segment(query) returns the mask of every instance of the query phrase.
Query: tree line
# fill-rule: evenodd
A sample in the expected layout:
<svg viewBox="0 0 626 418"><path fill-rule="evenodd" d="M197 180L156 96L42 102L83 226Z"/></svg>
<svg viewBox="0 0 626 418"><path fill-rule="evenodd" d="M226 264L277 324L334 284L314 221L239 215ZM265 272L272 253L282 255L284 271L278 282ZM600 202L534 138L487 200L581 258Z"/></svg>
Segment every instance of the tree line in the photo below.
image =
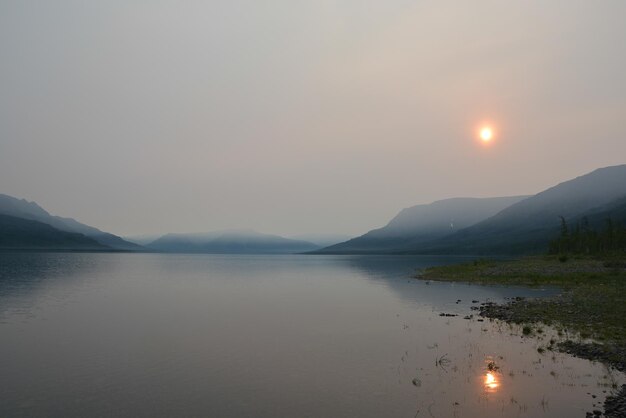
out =
<svg viewBox="0 0 626 418"><path fill-rule="evenodd" d="M606 219L603 229L595 230L590 227L588 219L584 217L578 222L571 227L562 216L561 218L561 228L559 237L551 241L549 245L549 253L554 254L600 254L626 250L626 228L619 221L615 221L610 218Z"/></svg>

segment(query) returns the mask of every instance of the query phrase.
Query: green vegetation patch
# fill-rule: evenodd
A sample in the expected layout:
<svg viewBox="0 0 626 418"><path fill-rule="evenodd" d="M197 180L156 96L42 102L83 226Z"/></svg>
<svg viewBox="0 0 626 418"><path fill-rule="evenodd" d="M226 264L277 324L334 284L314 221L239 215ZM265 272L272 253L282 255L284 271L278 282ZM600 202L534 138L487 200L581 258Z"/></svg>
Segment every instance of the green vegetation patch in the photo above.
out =
<svg viewBox="0 0 626 418"><path fill-rule="evenodd" d="M614 354L611 363L626 362L624 356L626 344L626 254L614 254L601 258L575 256L565 261L559 260L559 256L548 256L532 257L508 261L478 260L469 263L429 268L420 275L421 279L490 284L539 286L558 286L564 291L556 297L536 299L518 299L503 305L492 304L483 307L481 315L521 324L532 324L540 322L552 325L575 338L594 339Z"/></svg>

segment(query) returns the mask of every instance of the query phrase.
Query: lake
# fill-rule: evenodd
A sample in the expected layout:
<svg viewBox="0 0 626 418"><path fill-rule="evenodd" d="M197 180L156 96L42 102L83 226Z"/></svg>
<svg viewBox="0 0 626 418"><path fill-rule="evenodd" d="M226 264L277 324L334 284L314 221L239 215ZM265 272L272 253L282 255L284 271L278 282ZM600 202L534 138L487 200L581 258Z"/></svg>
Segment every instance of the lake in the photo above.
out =
<svg viewBox="0 0 626 418"><path fill-rule="evenodd" d="M463 260L447 257L369 256L104 254L77 253L3 253L0 262L0 417L509 417L516 416L577 417L599 406L613 383L624 380L601 365L553 352L538 353L539 341L523 337L520 328L465 315L475 314L473 300L498 302L516 296L542 296L554 294L558 289L531 289L429 282L412 279L419 268ZM442 318L441 313L460 314Z"/></svg>

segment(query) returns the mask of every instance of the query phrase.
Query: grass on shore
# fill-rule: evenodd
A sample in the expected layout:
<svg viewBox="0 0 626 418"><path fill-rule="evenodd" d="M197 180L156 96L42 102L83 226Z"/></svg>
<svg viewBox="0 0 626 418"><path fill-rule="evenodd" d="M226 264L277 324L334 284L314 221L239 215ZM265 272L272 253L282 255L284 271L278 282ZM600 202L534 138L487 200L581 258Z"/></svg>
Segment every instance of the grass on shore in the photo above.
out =
<svg viewBox="0 0 626 418"><path fill-rule="evenodd" d="M428 280L455 281L482 284L521 285L532 286L557 286L565 291L558 297L544 299L526 300L522 303L512 303L507 306L507 317L511 322L524 323L542 322L577 333L584 338L591 338L617 348L621 354L626 346L626 255L619 254L607 258L539 256L507 261L478 260L462 264L433 267L424 271L419 277Z"/></svg>

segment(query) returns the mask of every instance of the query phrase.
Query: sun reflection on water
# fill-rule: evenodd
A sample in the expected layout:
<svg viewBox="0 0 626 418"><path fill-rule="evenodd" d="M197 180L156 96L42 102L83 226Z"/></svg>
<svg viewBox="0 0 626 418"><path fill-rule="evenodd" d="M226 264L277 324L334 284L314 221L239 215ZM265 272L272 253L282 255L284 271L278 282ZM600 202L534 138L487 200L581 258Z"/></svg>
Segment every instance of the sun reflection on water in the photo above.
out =
<svg viewBox="0 0 626 418"><path fill-rule="evenodd" d="M484 385L486 390L490 392L495 392L499 386L499 383L496 374L489 372L488 371L484 377Z"/></svg>

